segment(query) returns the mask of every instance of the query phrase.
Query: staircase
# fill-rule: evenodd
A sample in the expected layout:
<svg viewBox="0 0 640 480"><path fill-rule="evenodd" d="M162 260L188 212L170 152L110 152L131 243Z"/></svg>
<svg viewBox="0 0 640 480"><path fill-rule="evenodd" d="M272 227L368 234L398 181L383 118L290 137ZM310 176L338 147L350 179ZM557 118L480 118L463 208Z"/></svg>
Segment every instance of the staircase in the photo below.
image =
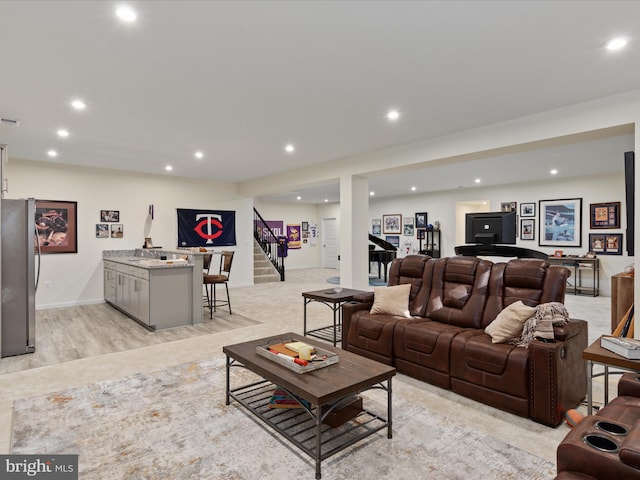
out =
<svg viewBox="0 0 640 480"><path fill-rule="evenodd" d="M262 283L279 282L281 278L279 273L268 258L255 239L254 240L254 284Z"/></svg>

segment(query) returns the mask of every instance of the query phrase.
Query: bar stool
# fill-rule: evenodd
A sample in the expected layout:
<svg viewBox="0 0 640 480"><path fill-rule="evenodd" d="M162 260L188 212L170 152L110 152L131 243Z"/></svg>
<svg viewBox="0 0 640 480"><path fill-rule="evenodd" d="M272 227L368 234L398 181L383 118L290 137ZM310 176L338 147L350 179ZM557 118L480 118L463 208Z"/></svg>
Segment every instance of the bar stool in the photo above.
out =
<svg viewBox="0 0 640 480"><path fill-rule="evenodd" d="M232 314L228 287L228 282L234 254L234 251L223 251L221 255L219 274L204 274L203 281L207 294L208 306L210 310L210 318L212 318L212 313L220 306L228 305L230 314ZM216 284L224 284L225 286L227 297L227 301L217 301L216 294Z"/></svg>

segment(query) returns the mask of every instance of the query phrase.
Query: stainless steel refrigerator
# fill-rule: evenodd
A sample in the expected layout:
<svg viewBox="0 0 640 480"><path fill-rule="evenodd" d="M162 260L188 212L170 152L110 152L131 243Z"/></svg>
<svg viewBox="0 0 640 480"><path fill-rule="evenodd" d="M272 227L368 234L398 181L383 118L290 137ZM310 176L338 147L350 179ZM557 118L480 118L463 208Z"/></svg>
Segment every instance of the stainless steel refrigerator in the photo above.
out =
<svg viewBox="0 0 640 480"><path fill-rule="evenodd" d="M35 300L36 280L34 246L35 224L35 199L2 199L0 207L1 215L1 242L0 246L1 266L1 286L2 308L0 318L0 357L31 353L35 351Z"/></svg>

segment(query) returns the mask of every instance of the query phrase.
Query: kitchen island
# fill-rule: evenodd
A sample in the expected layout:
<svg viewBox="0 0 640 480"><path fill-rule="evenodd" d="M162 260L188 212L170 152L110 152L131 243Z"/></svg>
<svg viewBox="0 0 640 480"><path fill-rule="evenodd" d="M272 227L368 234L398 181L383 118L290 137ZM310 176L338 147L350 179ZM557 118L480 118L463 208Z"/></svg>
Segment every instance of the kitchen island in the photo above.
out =
<svg viewBox="0 0 640 480"><path fill-rule="evenodd" d="M185 251L151 250L136 249L136 250L103 251L104 275L104 297L105 301L150 330L158 330L180 326L202 323L202 257Z"/></svg>

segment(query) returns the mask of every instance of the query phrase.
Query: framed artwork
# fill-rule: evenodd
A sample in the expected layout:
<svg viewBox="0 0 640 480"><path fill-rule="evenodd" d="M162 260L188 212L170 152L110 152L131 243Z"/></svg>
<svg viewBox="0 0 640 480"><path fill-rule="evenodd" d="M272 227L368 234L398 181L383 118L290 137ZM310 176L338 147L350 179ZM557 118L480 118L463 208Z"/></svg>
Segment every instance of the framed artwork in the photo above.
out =
<svg viewBox="0 0 640 480"><path fill-rule="evenodd" d="M103 223L98 223L100 224L96 224L96 238L109 238L110 234L109 224Z"/></svg>
<svg viewBox="0 0 640 480"><path fill-rule="evenodd" d="M381 235L382 231L381 230L381 219L373 219L372 222L372 234L375 235Z"/></svg>
<svg viewBox="0 0 640 480"><path fill-rule="evenodd" d="M563 251L561 250L556 250L555 249L553 257L554 256L555 257L563 257Z"/></svg>
<svg viewBox="0 0 640 480"><path fill-rule="evenodd" d="M101 210L100 213L100 221L103 222L119 222L120 220L120 212L115 210Z"/></svg>
<svg viewBox="0 0 640 480"><path fill-rule="evenodd" d="M620 228L620 210L621 202L610 202L608 203L598 203L590 204L590 229L611 229Z"/></svg>
<svg viewBox="0 0 640 480"><path fill-rule="evenodd" d="M517 202L505 202L501 203L501 211L504 212L509 212L516 211L517 209Z"/></svg>
<svg viewBox="0 0 640 480"><path fill-rule="evenodd" d="M412 224L404 224L403 227L403 235L406 236L413 236L414 234L414 225ZM411 219L412 221L414 220L412 219Z"/></svg>
<svg viewBox="0 0 640 480"><path fill-rule="evenodd" d="M520 219L520 236L521 240L535 240L535 220L530 218Z"/></svg>
<svg viewBox="0 0 640 480"><path fill-rule="evenodd" d="M401 226L402 227L402 214L392 214L390 215L383 215L382 221L383 223L383 233L388 234L402 234Z"/></svg>
<svg viewBox="0 0 640 480"><path fill-rule="evenodd" d="M302 232L308 232L309 228L309 222L307 221L303 221L301 225Z"/></svg>
<svg viewBox="0 0 640 480"><path fill-rule="evenodd" d="M427 212L424 212L420 213L415 213L415 228L426 228L428 219Z"/></svg>
<svg viewBox="0 0 640 480"><path fill-rule="evenodd" d="M582 198L573 198L571 199L545 200L539 200L540 221L539 222L539 246L581 247L582 219Z"/></svg>
<svg viewBox="0 0 640 480"><path fill-rule="evenodd" d="M535 211L536 204L534 203L521 203L520 206L520 216L523 217L535 217L535 215L536 209Z"/></svg>
<svg viewBox="0 0 640 480"><path fill-rule="evenodd" d="M123 238L123 224L111 224L111 238Z"/></svg>
<svg viewBox="0 0 640 480"><path fill-rule="evenodd" d="M64 201L36 200L35 205L35 223L37 231L37 239L40 246L40 250L43 254L64 253L77 253L77 202Z"/></svg>
<svg viewBox="0 0 640 480"><path fill-rule="evenodd" d="M399 235L387 235L385 238L385 240L393 245L398 248L400 245L400 239Z"/></svg>
<svg viewBox="0 0 640 480"><path fill-rule="evenodd" d="M623 234L589 234L589 250L595 254L606 255L622 255L622 246Z"/></svg>
<svg viewBox="0 0 640 480"><path fill-rule="evenodd" d="M416 229L416 236L418 240L423 240L425 239L426 231L425 229Z"/></svg>

